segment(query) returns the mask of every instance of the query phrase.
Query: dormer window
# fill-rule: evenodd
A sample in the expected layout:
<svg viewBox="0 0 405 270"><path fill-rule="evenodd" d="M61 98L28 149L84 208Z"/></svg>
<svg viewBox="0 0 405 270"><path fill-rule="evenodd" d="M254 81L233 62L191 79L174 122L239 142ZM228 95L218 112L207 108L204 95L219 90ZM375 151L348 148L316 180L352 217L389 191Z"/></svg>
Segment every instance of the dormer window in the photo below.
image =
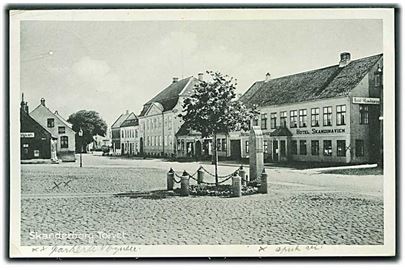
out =
<svg viewBox="0 0 405 270"><path fill-rule="evenodd" d="M47 121L47 127L49 128L53 128L54 126L54 118L48 118Z"/></svg>

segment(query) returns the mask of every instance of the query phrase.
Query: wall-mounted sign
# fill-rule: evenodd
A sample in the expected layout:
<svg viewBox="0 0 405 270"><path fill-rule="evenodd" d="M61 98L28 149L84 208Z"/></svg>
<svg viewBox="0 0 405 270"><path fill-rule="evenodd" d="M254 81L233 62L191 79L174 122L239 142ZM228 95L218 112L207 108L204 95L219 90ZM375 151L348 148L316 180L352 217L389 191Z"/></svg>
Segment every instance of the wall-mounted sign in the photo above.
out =
<svg viewBox="0 0 405 270"><path fill-rule="evenodd" d="M296 132L297 135L316 134L322 134L339 133L345 133L345 129L341 128L331 129L318 129L312 128L314 129L308 130L297 129Z"/></svg>
<svg viewBox="0 0 405 270"><path fill-rule="evenodd" d="M34 132L21 132L20 135L21 138L34 138L35 136Z"/></svg>
<svg viewBox="0 0 405 270"><path fill-rule="evenodd" d="M378 98L361 97L360 97L353 97L353 103L356 104L373 104L375 105L380 104L380 99Z"/></svg>

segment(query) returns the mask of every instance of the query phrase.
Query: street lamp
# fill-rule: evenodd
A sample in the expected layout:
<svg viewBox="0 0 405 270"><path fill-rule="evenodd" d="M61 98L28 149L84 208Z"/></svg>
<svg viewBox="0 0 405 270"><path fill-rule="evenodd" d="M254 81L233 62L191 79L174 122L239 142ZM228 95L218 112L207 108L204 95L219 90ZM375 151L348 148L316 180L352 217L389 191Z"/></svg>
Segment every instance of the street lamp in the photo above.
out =
<svg viewBox="0 0 405 270"><path fill-rule="evenodd" d="M79 133L78 131L78 135L80 138L81 149L80 154L80 167L82 167L82 158L83 146L82 139L83 135L83 131L80 127Z"/></svg>

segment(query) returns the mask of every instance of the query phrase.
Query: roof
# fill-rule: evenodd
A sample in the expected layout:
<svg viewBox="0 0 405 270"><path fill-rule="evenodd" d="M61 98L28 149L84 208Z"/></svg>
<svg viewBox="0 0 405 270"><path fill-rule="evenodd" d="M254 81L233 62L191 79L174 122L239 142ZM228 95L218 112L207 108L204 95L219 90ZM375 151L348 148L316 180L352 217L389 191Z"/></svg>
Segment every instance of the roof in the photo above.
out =
<svg viewBox="0 0 405 270"><path fill-rule="evenodd" d="M72 125L68 122L61 116L59 115L57 111L53 112L45 105L41 104L40 103L37 107L30 112L30 116L32 117L32 114L37 110L41 108L45 108L45 110L56 117L68 128L75 132L72 127Z"/></svg>
<svg viewBox="0 0 405 270"><path fill-rule="evenodd" d="M139 124L139 123L138 119L134 113L131 113L122 123L120 126L121 127L138 126Z"/></svg>
<svg viewBox="0 0 405 270"><path fill-rule="evenodd" d="M341 68L337 65L327 67L296 74L273 79L267 81L258 81L253 84L240 99L244 103L248 106L256 105L261 106L276 105L288 103L294 103L332 97L347 96L361 81L375 64L380 60L383 55L379 54L351 61L347 66Z"/></svg>
<svg viewBox="0 0 405 270"><path fill-rule="evenodd" d="M275 130L270 133L270 136L292 136L292 133L287 129L289 128L283 127L277 127Z"/></svg>
<svg viewBox="0 0 405 270"><path fill-rule="evenodd" d="M123 122L127 119L130 114L128 113L124 113L126 114L121 114L113 124L112 123L111 129L115 128L119 128Z"/></svg>
<svg viewBox="0 0 405 270"><path fill-rule="evenodd" d="M54 114L54 115L66 125L71 128L72 128L72 124L66 121L58 112L59 111L55 111Z"/></svg>
<svg viewBox="0 0 405 270"><path fill-rule="evenodd" d="M153 98L146 103L145 103L143 108L139 116L144 116L147 112L150 106L155 102L160 103L163 107L163 111L167 111L173 109L176 105L178 101L180 95L191 95L193 89L195 84L198 80L191 76L187 78L180 80L171 84L163 90Z"/></svg>
<svg viewBox="0 0 405 270"><path fill-rule="evenodd" d="M193 130L190 129L185 127L184 123L180 128L175 135L176 137L183 136L201 136L201 132L200 132Z"/></svg>

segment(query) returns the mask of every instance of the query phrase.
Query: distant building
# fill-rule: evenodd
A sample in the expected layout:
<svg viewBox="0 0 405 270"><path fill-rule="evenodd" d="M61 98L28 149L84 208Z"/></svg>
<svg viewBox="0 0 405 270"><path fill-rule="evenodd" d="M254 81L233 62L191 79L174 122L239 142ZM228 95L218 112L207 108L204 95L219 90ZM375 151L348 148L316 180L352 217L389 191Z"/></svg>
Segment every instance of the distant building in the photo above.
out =
<svg viewBox="0 0 405 270"><path fill-rule="evenodd" d="M244 103L249 106L257 105L260 112L252 121L252 126L260 126L264 134L264 142L265 160L270 161L295 161L349 163L380 162L382 154L382 127L381 108L383 85L382 80L383 58L382 54L367 57L351 61L351 53L341 53L339 64L315 70L273 79L267 74L265 80L255 82L240 99ZM229 155L235 157L249 157L248 133L239 133L231 133L229 137L230 151Z"/></svg>
<svg viewBox="0 0 405 270"><path fill-rule="evenodd" d="M53 137L57 138L57 142L56 149L57 157L63 161L75 161L75 133L70 125L64 118L59 115L57 111L54 113L47 108L45 104L45 99L42 98L40 103L30 114L31 117L49 132L51 133Z"/></svg>
<svg viewBox="0 0 405 270"><path fill-rule="evenodd" d="M176 143L176 139L175 137L182 124L182 120L178 116L182 111L182 106L184 99L188 97L193 93L195 84L200 80L202 80L202 73L200 73L198 79L190 77L180 80L174 77L172 83L163 90L157 95L146 103L145 103L139 116L140 144L140 152L143 154L158 156L173 156L177 154L177 150L183 152Z"/></svg>
<svg viewBox="0 0 405 270"><path fill-rule="evenodd" d="M102 149L102 147L107 146L105 147L110 147L111 145L110 139L106 137L99 135L94 135L93 138L93 142L91 142L88 146L88 150L93 151L103 150Z"/></svg>
<svg viewBox="0 0 405 270"><path fill-rule="evenodd" d="M129 156L138 155L140 151L139 138L139 122L137 117L134 113L130 113L129 115L124 122L120 125L121 139L121 147L122 155L127 155Z"/></svg>
<svg viewBox="0 0 405 270"><path fill-rule="evenodd" d="M53 138L51 133L43 127L37 122L29 115L28 104L23 100L21 101L20 114L20 140L21 160L32 159L51 159L51 141L58 139L55 137Z"/></svg>
<svg viewBox="0 0 405 270"><path fill-rule="evenodd" d="M128 110L125 113L120 115L111 126L111 136L112 148L113 154L117 155L121 155L122 150L121 145L121 124L127 119L130 114Z"/></svg>

